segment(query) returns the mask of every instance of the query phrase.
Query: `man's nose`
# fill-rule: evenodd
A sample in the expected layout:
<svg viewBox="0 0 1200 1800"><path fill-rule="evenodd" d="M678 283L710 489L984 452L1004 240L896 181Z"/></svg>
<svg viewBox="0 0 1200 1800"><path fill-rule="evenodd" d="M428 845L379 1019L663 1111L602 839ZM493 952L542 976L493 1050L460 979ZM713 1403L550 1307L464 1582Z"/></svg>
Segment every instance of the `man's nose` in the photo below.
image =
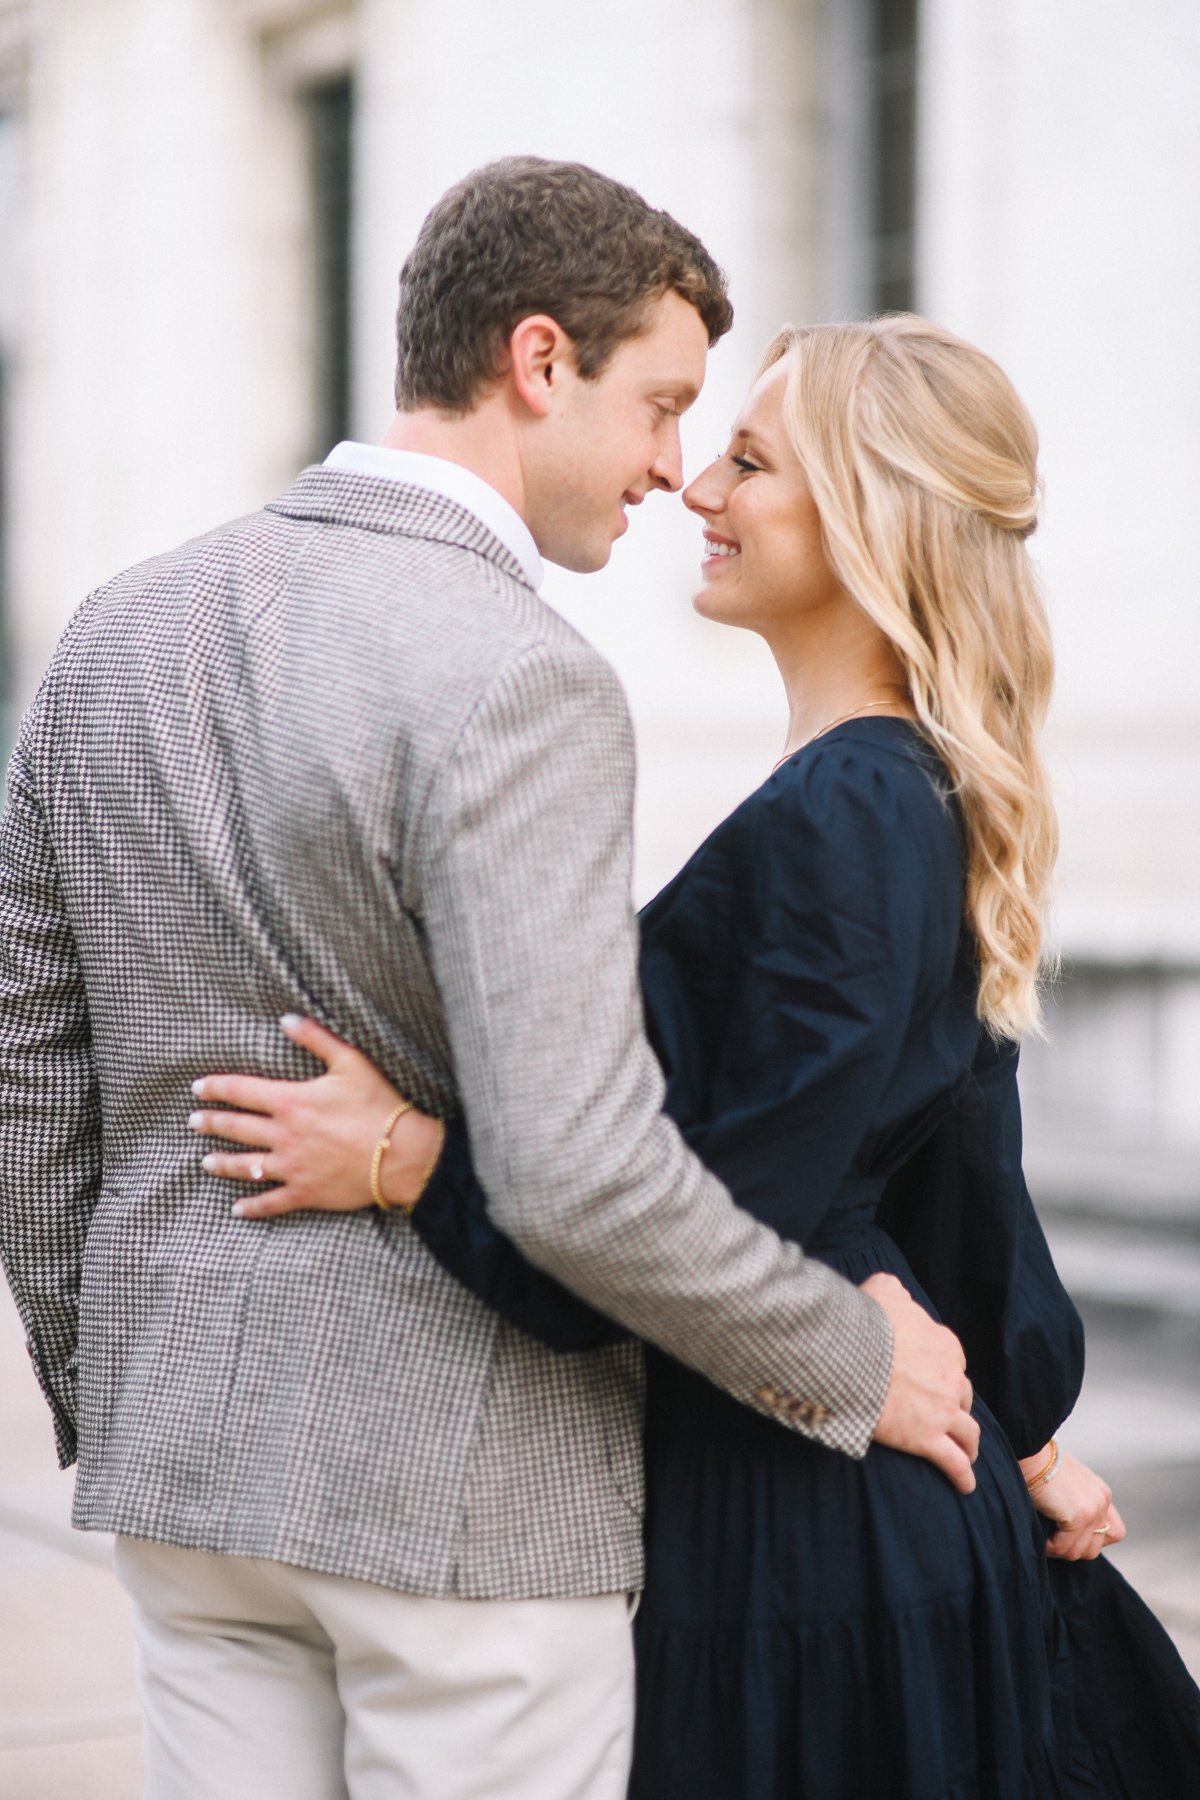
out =
<svg viewBox="0 0 1200 1800"><path fill-rule="evenodd" d="M682 454L679 432L677 425L666 441L661 444L648 473L655 486L669 492L678 492L683 485Z"/></svg>

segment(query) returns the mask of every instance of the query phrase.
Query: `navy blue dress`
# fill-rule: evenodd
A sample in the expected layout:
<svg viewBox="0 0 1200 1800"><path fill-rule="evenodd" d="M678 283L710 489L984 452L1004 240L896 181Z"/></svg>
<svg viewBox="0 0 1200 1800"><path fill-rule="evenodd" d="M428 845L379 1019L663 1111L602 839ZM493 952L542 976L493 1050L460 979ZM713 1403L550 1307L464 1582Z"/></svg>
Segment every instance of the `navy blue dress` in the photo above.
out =
<svg viewBox="0 0 1200 1800"><path fill-rule="evenodd" d="M790 759L729 817L642 915L642 968L649 1034L668 1081L667 1107L689 1143L748 1210L856 1282L888 1270L961 1335L967 1351L982 1434L976 1493L962 1498L931 1465L877 1446L859 1463L779 1427L654 1348L648 1347L646 1586L636 1625L638 1708L631 1796L641 1800L1001 1800L1200 1794L1200 1698L1162 1631L1107 1563L1047 1566L1045 1535L1014 1458L1039 1450L1073 1407L1082 1376L1082 1328L1057 1277L1023 1182L1015 1046L993 1043L977 1025L973 944L964 927L961 831L941 767L910 723L880 717L839 726ZM413 1223L441 1262L512 1320L563 1352L609 1342L620 1330L533 1267L490 1225L460 1124Z"/></svg>

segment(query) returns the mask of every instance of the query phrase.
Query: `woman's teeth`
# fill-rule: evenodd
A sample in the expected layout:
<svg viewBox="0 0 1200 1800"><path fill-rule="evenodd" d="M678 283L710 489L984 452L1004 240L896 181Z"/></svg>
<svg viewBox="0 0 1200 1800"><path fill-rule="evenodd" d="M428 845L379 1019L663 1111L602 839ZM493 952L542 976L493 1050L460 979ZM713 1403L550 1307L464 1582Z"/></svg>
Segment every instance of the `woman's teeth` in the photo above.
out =
<svg viewBox="0 0 1200 1800"><path fill-rule="evenodd" d="M707 546L707 552L710 556L725 557L735 557L740 554L740 549L730 544L709 542Z"/></svg>

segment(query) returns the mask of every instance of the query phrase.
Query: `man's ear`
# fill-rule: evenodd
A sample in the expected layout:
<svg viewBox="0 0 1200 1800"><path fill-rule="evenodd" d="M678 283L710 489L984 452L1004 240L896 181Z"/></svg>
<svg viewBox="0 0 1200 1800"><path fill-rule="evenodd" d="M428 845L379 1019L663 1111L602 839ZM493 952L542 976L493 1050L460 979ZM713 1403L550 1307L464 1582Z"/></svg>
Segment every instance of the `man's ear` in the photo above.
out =
<svg viewBox="0 0 1200 1800"><path fill-rule="evenodd" d="M544 417L549 413L565 366L573 361L571 339L550 315L532 315L521 320L511 334L508 345L509 373L516 391L524 405L537 417Z"/></svg>

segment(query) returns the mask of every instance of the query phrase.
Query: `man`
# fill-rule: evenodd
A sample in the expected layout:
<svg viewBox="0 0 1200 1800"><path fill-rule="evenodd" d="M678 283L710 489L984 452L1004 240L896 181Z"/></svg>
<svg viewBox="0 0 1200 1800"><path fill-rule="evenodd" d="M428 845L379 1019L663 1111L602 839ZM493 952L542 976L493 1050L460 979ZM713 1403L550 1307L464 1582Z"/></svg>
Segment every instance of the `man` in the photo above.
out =
<svg viewBox="0 0 1200 1800"><path fill-rule="evenodd" d="M731 316L721 275L697 240L630 191L582 167L515 158L469 176L433 209L402 275L396 418L383 447L344 446L263 511L120 577L89 599L68 628L14 753L0 859L0 1198L4 1253L66 1464L79 1452L75 1523L118 1533L118 1567L136 1602L150 1797L618 1797L625 1786L631 1702L627 1595L640 1584L639 1365L628 1347L559 1359L491 1315L436 1267L400 1216L303 1215L254 1225L233 1220L188 1131L189 1083L206 1068L310 1073L277 1032L281 1012L311 1012L358 1045L421 1105L439 1114L463 1107L498 1221L529 1254L607 1312L790 1427L858 1457L874 1438L930 1457L967 1491L975 1437L959 1346L883 1277L863 1295L740 1212L661 1115L662 1079L642 1034L629 873L633 756L625 702L608 667L536 594L543 554L579 571L602 567L632 505L681 483L678 423Z"/></svg>

